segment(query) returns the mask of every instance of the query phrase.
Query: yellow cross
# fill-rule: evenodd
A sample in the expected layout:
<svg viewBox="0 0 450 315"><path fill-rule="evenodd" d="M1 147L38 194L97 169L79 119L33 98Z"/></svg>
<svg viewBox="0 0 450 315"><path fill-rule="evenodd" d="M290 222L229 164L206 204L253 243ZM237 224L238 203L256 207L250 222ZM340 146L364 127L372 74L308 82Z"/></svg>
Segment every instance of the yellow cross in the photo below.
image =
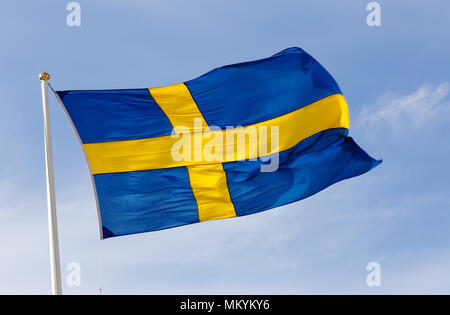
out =
<svg viewBox="0 0 450 315"><path fill-rule="evenodd" d="M183 132L188 133L190 137L202 136L202 146L192 151L203 150L204 144L213 133L220 137L227 139L223 145L222 150L223 158L216 161L209 161L203 158L199 160L187 160L177 161L173 159L172 152L174 145L178 140L170 135L151 138L84 144L85 149L93 174L125 172L177 167L183 166L187 167L191 186L198 207L199 221L228 218L236 216L236 212L229 193L226 174L223 168L223 162L230 162L269 155L290 149L304 139L324 130L335 128L349 128L348 106L342 94L331 95L309 105L275 118L241 128L226 130L203 132L208 126L203 116L185 84L181 83L169 86L149 89L151 95L169 119L175 131L182 126L186 128ZM278 145L275 150L272 146L262 156L260 151L255 156L248 143L231 157L226 154L228 147L236 148L238 141L232 136L232 141L228 141L229 135L235 133L246 133L246 129L255 128L259 133L260 127L267 127L266 142L276 136ZM272 126L279 126L279 132L275 135L270 131ZM201 130L196 130L195 120L201 120ZM262 137L258 134L258 141Z"/></svg>

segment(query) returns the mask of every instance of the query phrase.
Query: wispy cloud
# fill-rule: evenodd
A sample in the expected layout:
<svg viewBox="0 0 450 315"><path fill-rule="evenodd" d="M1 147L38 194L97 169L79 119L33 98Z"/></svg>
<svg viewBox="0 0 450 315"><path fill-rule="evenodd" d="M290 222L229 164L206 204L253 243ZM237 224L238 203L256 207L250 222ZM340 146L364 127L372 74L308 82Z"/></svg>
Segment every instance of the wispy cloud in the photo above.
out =
<svg viewBox="0 0 450 315"><path fill-rule="evenodd" d="M395 131L417 129L429 123L438 119L447 119L450 108L450 98L449 100L450 85L447 81L436 86L429 83L425 83L412 93L405 95L396 95L392 93L388 93L380 97L373 106L365 107L361 112L358 118L358 123L362 125L377 126L388 126Z"/></svg>

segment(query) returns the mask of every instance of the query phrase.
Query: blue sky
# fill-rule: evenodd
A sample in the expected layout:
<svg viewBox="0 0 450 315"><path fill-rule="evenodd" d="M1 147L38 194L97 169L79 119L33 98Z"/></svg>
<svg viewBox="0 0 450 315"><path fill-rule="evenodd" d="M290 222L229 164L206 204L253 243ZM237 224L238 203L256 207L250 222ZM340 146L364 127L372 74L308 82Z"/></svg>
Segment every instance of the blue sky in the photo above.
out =
<svg viewBox="0 0 450 315"><path fill-rule="evenodd" d="M52 76L51 82L56 89L96 89L156 87L189 80L218 66L266 57L290 46L300 46L323 64L336 79L349 103L351 119L350 135L374 157L385 159L381 166L365 175L339 183L303 201L252 216L197 224L164 231L109 239L101 243L103 291L109 293L263 294L326 293L450 293L450 181L448 136L450 132L450 45L447 32L450 26L450 4L446 1L381 1L381 27L371 28L366 25L366 1L296 1L116 0L77 1L81 4L81 27L66 26L66 1L17 1L4 4L0 13L1 69L0 141L3 152L0 156L0 293L50 293L50 281L45 184L42 114L38 74L44 67ZM50 95L63 280L67 276L66 267L71 261L81 264L81 287L70 287L63 281L65 294L97 294L99 284L99 249L97 217L89 174L78 142L55 98ZM368 287L366 265L372 261L380 262L382 287Z"/></svg>

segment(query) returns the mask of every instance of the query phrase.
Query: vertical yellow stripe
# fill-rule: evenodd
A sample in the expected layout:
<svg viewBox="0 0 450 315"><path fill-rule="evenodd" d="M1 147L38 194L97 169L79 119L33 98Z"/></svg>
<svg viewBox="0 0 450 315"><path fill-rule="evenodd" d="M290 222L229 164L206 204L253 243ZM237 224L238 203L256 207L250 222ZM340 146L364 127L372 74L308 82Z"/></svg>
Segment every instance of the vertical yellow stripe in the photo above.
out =
<svg viewBox="0 0 450 315"><path fill-rule="evenodd" d="M199 131L205 128L207 124L192 97L187 87L184 83L177 84L165 87L153 88L149 89L151 95L167 116L174 128L183 126L188 128L191 131ZM195 119L201 119L202 127L200 130L194 130L194 123Z"/></svg>
<svg viewBox="0 0 450 315"><path fill-rule="evenodd" d="M231 200L225 172L221 163L216 164L187 166L191 186L198 208L199 220L204 221L218 219L228 218L236 216L235 208ZM166 87L154 88L148 89L151 95L167 116L174 128L179 127L185 127L192 132L197 132L202 130L207 127L207 123L199 110L188 89L184 83L181 83ZM201 127L198 126L198 122L201 122ZM194 122L197 118L197 124Z"/></svg>
<svg viewBox="0 0 450 315"><path fill-rule="evenodd" d="M226 176L222 164L212 164L208 165L188 166L190 181L194 196L197 201L198 206L199 220L202 221L235 217L236 215L229 193Z"/></svg>

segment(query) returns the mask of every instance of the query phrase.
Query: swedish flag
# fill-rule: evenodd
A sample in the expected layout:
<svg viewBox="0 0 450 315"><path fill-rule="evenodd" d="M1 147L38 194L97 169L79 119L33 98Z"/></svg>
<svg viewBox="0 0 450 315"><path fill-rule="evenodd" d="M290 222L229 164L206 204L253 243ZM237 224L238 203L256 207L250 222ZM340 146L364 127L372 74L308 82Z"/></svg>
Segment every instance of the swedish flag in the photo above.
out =
<svg viewBox="0 0 450 315"><path fill-rule="evenodd" d="M349 121L347 104L336 82L324 68L306 52L298 48L291 48L265 59L221 67L191 81L164 87L144 89L65 91L57 92L82 144L94 182L102 229L102 238L159 230L208 220L228 218L256 213L303 199L339 181L365 173L380 163L369 156L348 135ZM276 168L268 171L261 170L276 159ZM207 153L215 155L215 159L208 158Z"/></svg>

